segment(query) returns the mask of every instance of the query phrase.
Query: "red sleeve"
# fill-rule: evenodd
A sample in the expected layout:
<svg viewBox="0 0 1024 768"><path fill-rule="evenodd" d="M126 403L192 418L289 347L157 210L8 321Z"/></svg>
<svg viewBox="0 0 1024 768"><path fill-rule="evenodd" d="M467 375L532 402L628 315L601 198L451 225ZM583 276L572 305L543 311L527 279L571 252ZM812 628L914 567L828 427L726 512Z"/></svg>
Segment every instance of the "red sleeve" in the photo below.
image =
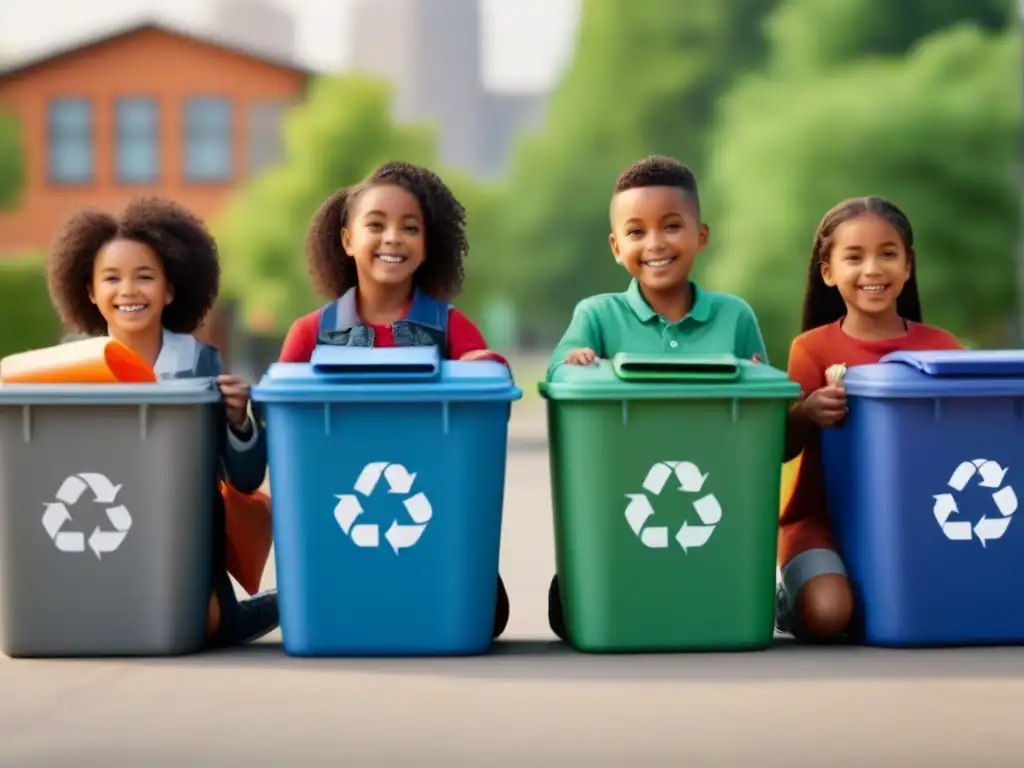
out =
<svg viewBox="0 0 1024 768"><path fill-rule="evenodd" d="M807 337L799 336L792 343L789 355L787 373L791 379L800 385L803 397L806 397L826 384L823 370Z"/></svg>
<svg viewBox="0 0 1024 768"><path fill-rule="evenodd" d="M449 359L458 360L467 353L482 350L488 351L487 358L508 365L508 361L501 355L488 349L486 342L481 332L471 320L453 307L449 312L448 342L449 348Z"/></svg>
<svg viewBox="0 0 1024 768"><path fill-rule="evenodd" d="M941 329L928 326L927 330L928 332L928 348L936 350L959 350L964 348L957 338L948 332Z"/></svg>
<svg viewBox="0 0 1024 768"><path fill-rule="evenodd" d="M290 328L283 343L279 359L283 363L308 363L316 346L317 336L319 325L319 310L296 320Z"/></svg>

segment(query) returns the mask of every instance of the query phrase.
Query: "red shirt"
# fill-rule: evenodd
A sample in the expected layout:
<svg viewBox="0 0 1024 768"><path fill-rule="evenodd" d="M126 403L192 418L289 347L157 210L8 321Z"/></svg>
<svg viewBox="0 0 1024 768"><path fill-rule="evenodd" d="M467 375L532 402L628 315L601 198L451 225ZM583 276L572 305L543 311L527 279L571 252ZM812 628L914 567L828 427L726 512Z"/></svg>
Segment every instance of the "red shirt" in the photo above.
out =
<svg viewBox="0 0 1024 768"><path fill-rule="evenodd" d="M321 310L319 309L296 320L289 329L283 344L279 361L287 363L308 363L316 346L319 328ZM481 332L467 317L454 308L450 308L448 322L448 357L456 361L469 352L487 349L487 345ZM393 329L390 324L373 324L374 336L374 345L380 347L394 347ZM508 365L507 359L494 352L489 352L486 359L491 359Z"/></svg>
<svg viewBox="0 0 1024 768"><path fill-rule="evenodd" d="M788 376L800 385L805 396L826 385L825 372L831 365L843 363L849 367L876 363L884 356L895 351L961 349L962 345L948 332L923 324L909 323L908 332L902 337L878 341L858 340L846 335L838 321L801 334L792 343L788 365ZM836 549L827 516L825 485L819 431L815 429L803 450L799 473L790 501L781 514L778 559L782 568L799 553L816 548Z"/></svg>

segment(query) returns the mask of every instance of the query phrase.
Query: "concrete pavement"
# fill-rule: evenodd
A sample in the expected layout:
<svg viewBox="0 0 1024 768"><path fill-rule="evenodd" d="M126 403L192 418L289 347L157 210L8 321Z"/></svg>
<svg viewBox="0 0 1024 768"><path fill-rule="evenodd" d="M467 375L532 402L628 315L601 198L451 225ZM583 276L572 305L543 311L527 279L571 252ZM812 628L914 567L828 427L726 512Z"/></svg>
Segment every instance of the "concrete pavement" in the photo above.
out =
<svg viewBox="0 0 1024 768"><path fill-rule="evenodd" d="M574 764L593 766L1012 766L1020 763L1024 734L1017 718L1024 698L1024 648L897 652L854 648L812 649L787 643L763 653L611 657L579 655L553 641L546 623L546 589L554 563L546 454L536 446L536 429L531 439L513 443L508 469L502 567L513 605L507 634L490 656L464 659L291 659L282 654L278 634L250 648L168 660L44 661L0 659L0 766L142 765L249 766L374 766L397 765L503 766Z"/></svg>

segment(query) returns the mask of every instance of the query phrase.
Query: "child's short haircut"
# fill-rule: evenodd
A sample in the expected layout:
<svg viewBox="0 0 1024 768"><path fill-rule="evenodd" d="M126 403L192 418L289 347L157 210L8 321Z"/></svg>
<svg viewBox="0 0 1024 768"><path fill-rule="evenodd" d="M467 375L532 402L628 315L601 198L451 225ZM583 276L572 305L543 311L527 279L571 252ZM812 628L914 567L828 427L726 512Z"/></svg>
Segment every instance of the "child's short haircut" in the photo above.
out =
<svg viewBox="0 0 1024 768"><path fill-rule="evenodd" d="M450 300L460 292L464 274L463 262L469 248L465 230L465 209L438 175L426 168L403 162L389 162L381 165L359 184L340 190L325 201L315 215L307 236L308 268L316 289L329 299L338 299L358 283L355 262L344 253L341 246L341 230L348 225L348 217L355 200L364 190L381 185L394 185L404 189L418 200L424 216L425 259L414 274L414 282L417 287L435 299Z"/></svg>
<svg viewBox="0 0 1024 768"><path fill-rule="evenodd" d="M96 208L85 208L72 215L57 234L46 262L48 286L52 302L62 321L77 330L94 336L107 333L107 324L99 310L89 297L95 259L99 251L109 242L120 239L143 243L154 251L162 264L167 280L174 292L174 299L162 312L162 326L171 332L190 334L195 332L215 302L219 292L220 266L215 242L200 219L184 207L171 201L157 198L142 198L130 202L117 217Z"/></svg>
<svg viewBox="0 0 1024 768"><path fill-rule="evenodd" d="M691 169L676 159L662 155L651 155L634 163L619 175L615 185L614 193L617 194L631 189L658 186L675 187L681 189L692 202L699 217L700 207L698 187L696 179Z"/></svg>

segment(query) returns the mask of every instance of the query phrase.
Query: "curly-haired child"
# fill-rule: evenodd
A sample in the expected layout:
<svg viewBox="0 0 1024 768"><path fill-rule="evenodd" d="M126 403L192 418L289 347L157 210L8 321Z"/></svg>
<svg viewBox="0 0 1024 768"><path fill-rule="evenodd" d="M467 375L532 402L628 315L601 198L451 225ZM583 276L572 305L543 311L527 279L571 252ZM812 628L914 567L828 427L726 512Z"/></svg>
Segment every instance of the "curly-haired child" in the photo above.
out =
<svg viewBox="0 0 1024 768"><path fill-rule="evenodd" d="M47 275L51 300L64 323L89 336L107 335L125 344L152 366L159 379L216 377L226 405L224 437L219 446L222 476L235 489L246 494L257 490L264 480L267 460L265 437L251 411L248 386L241 378L223 373L220 353L216 348L197 341L192 335L213 305L219 291L220 269L216 244L201 221L182 206L162 199L146 198L129 203L118 217L89 207L72 215L58 234L47 259ZM223 497L217 488L210 488L216 499L213 593L210 602L207 633L210 646L236 645L258 639L278 627L277 592L271 591L240 601L236 598L225 563L226 540Z"/></svg>
<svg viewBox="0 0 1024 768"><path fill-rule="evenodd" d="M464 315L446 303L459 293L464 275L463 260L469 248L465 233L465 210L442 180L429 169L402 162L384 163L359 184L339 191L324 203L314 217L308 236L307 249L310 273L317 289L331 300L329 304L295 321L286 336L280 356L280 362L308 362L318 343L369 347L438 346L450 360L496 360L508 364L503 357L489 350L479 329ZM500 574L497 579L498 593L493 635L496 639L505 630L509 615L509 599Z"/></svg>

